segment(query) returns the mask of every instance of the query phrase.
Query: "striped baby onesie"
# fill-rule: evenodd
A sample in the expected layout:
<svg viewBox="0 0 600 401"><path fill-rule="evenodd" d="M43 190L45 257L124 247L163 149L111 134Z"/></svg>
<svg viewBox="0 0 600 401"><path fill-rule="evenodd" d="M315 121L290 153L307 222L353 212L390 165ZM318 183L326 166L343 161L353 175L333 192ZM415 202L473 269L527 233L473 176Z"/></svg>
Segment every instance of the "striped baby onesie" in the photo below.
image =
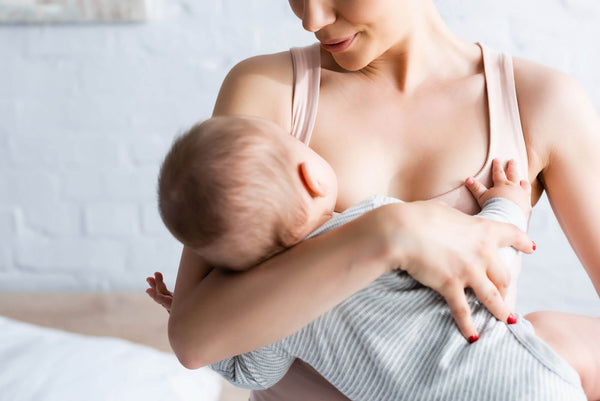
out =
<svg viewBox="0 0 600 401"><path fill-rule="evenodd" d="M428 401L432 400L447 401L560 401L586 401L578 374L564 360L534 335L531 325L520 315L517 324L509 325L496 320L468 289L467 296L480 339L470 346L457 329L445 300L436 292L420 284L403 271L395 271L382 276L297 332L271 345L212 364L211 368L236 386L249 389L263 389L272 386L284 376L296 357L305 361L350 399L356 401ZM478 217L512 223L525 230L527 225L526 217L517 205L505 199L495 198L487 201ZM346 223L374 208L399 201L393 198L375 195L334 217L307 238L316 236ZM518 254L513 248L499 249L501 258L507 265Z"/></svg>

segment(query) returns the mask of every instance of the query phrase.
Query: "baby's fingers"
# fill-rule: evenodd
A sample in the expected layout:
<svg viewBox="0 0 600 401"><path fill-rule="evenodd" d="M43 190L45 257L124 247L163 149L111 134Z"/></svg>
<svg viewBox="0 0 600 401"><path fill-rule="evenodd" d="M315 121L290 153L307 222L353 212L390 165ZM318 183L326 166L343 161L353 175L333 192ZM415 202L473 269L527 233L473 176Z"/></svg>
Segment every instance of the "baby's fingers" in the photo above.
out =
<svg viewBox="0 0 600 401"><path fill-rule="evenodd" d="M482 195L487 191L487 189L483 184L471 177L468 177L465 181L465 185L470 191L477 200L479 200Z"/></svg>
<svg viewBox="0 0 600 401"><path fill-rule="evenodd" d="M163 307L169 312L171 307L172 301L172 297L168 295L161 294L156 292L157 291L151 288L150 288L146 290L146 292L154 301Z"/></svg>
<svg viewBox="0 0 600 401"><path fill-rule="evenodd" d="M464 337L471 343L475 342L479 337L471 315L471 310L466 298L466 296L463 288L458 285L456 286L447 287L445 291L441 294L445 299L448 304L452 315L459 330Z"/></svg>
<svg viewBox="0 0 600 401"><path fill-rule="evenodd" d="M510 181L515 182L519 182L519 173L517 169L517 164L515 160L514 159L510 159L507 164L506 169L506 176Z"/></svg>
<svg viewBox="0 0 600 401"><path fill-rule="evenodd" d="M492 178L494 185L497 185L506 181L507 181L507 176L500 160L496 158L492 160Z"/></svg>
<svg viewBox="0 0 600 401"><path fill-rule="evenodd" d="M169 291L164 282L162 274L159 272L155 272L155 278L157 291L161 292L160 293L172 295L173 294Z"/></svg>
<svg viewBox="0 0 600 401"><path fill-rule="evenodd" d="M154 288L147 288L145 292L156 302L162 305L162 304L159 299L159 295Z"/></svg>

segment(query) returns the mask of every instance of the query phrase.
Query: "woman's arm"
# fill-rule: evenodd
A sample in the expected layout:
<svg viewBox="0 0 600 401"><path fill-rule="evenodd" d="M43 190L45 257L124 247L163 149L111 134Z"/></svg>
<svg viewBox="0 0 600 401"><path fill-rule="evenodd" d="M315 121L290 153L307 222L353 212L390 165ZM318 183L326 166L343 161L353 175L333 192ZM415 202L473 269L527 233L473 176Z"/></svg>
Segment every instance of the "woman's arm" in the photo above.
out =
<svg viewBox="0 0 600 401"><path fill-rule="evenodd" d="M211 270L199 257L188 249L184 248L177 278L169 321L169 337L173 350L183 365L189 368L196 368L270 344L298 330L387 271L391 270L385 242L374 238L372 226L377 213L366 218L355 220L336 230L303 242L292 248L245 272L229 272L218 269Z"/></svg>
<svg viewBox="0 0 600 401"><path fill-rule="evenodd" d="M523 126L530 157L535 163L537 159L542 169L539 178L547 192L550 203L558 220L570 243L600 295L600 209L597 204L600 199L600 119L585 92L574 79L562 73L520 59L515 65L515 76Z"/></svg>
<svg viewBox="0 0 600 401"><path fill-rule="evenodd" d="M548 198L559 223L600 296L600 209L598 205L600 190L600 119L583 89L574 79L566 75L527 61L519 60L515 65L515 78L521 115L530 160L536 167L533 172L540 171L539 180L548 194ZM597 384L600 367L598 356L600 351L596 340L600 331L600 319L565 313L544 311L530 313L526 317L534 326L536 334L541 338L576 369L581 378L583 388L590 400L599 400L600 388ZM575 341L572 333L587 333Z"/></svg>
<svg viewBox="0 0 600 401"><path fill-rule="evenodd" d="M196 368L273 343L293 333L373 281L382 274L400 266L405 267L413 277L442 294L448 301L455 318L470 320L464 290L470 284L477 291L488 290L495 295L489 299L483 296L491 309L503 308L504 303L488 277L491 265L504 269L498 258L497 247L512 246L525 252L531 252L531 243L526 234L509 224L487 221L463 214L444 205L416 203L387 205L374 210L336 229L301 243L292 248L245 272L231 272L215 269L202 278L210 268L194 253L184 248L176 284L169 322L169 337L172 347L182 364L189 368ZM486 287L477 288L484 276L487 281ZM510 312L506 309L501 319L505 321ZM472 334L462 331L467 338Z"/></svg>

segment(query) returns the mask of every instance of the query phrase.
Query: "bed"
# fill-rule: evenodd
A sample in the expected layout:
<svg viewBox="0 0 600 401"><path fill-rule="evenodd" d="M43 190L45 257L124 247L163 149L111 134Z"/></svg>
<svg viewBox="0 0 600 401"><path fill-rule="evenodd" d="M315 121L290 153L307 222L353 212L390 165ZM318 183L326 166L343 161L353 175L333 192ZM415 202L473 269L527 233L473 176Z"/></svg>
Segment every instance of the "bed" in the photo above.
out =
<svg viewBox="0 0 600 401"><path fill-rule="evenodd" d="M167 316L160 306L153 304L144 292L121 293L0 293L0 401L99 400L152 400L236 401L247 400L249 392L232 386L206 367L192 372L180 366L169 347L166 333Z"/></svg>

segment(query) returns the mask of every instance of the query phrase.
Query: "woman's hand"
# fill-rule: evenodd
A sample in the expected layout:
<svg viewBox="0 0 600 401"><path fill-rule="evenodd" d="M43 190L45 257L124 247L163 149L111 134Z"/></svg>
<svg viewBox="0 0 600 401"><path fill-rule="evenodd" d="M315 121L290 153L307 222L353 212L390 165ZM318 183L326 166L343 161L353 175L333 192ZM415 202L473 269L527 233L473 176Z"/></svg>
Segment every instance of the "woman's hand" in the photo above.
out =
<svg viewBox="0 0 600 401"><path fill-rule="evenodd" d="M514 317L504 301L504 296L510 283L510 274L497 253L498 248L511 246L520 251L527 253L533 253L533 243L525 233L512 224L500 223L470 216L452 208L439 201L422 201L410 203L386 205L379 209L390 209L384 218L387 223L386 232L390 237L389 247L395 268L399 268L407 272L416 280L438 292L445 298L458 327L465 338L472 342L478 338L464 290L468 287L472 288L478 298L498 320L514 322ZM409 208L404 212L394 214L394 208Z"/></svg>
<svg viewBox="0 0 600 401"><path fill-rule="evenodd" d="M149 284L150 288L146 289L146 293L156 302L162 306L170 313L173 299L173 293L168 290L164 282L162 274L159 272L155 272L154 277L147 277L146 281Z"/></svg>

